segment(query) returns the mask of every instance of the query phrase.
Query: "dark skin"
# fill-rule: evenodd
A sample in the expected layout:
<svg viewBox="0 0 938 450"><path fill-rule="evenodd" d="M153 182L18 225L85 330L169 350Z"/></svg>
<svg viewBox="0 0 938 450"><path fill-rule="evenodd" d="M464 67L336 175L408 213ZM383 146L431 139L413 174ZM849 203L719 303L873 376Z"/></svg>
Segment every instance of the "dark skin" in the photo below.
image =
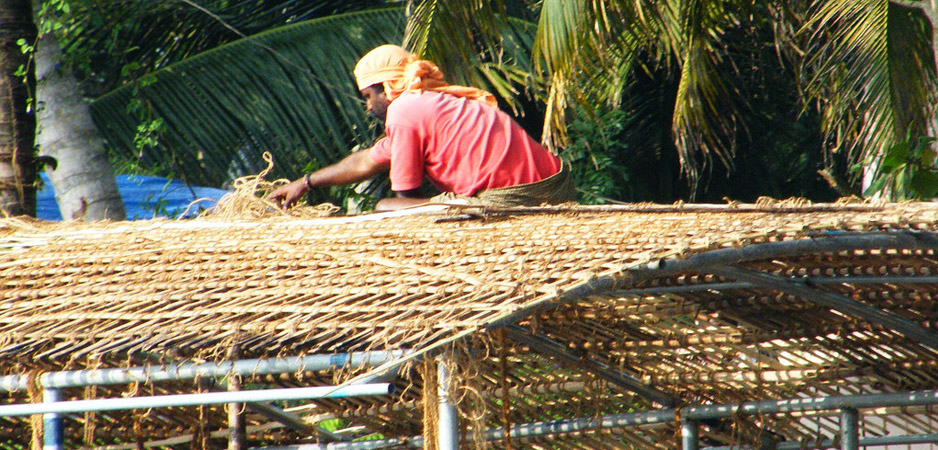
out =
<svg viewBox="0 0 938 450"><path fill-rule="evenodd" d="M300 178L277 189L266 198L285 210L295 204L309 191L309 187L323 187L352 184L364 181L379 173L388 171L391 165L375 163L370 157L367 150L363 150L351 154L335 164L328 166L309 174L308 183L306 177ZM387 109L390 103L381 84L376 84L360 91L366 102L366 109L369 115L382 121L386 119ZM389 211L427 203L429 198L420 197L419 189L396 192L397 197L383 199L376 204L375 211Z"/></svg>

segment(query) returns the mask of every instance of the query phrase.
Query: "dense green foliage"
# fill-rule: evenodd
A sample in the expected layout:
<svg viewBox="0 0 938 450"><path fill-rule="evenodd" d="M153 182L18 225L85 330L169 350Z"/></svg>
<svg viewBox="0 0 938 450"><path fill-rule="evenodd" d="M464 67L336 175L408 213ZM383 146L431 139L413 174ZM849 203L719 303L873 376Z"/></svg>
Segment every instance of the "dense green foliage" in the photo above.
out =
<svg viewBox="0 0 938 450"><path fill-rule="evenodd" d="M379 0L178 0L92 1L88 0L44 0L58 5L57 14L65 51L89 95L97 97L140 78L152 72L206 51L274 28L338 14L385 7L392 2ZM69 5L67 11L62 11L61 4Z"/></svg>
<svg viewBox="0 0 938 450"><path fill-rule="evenodd" d="M716 67L720 70L725 84L733 86L735 109L740 111L733 123L732 133L724 138L733 145L727 148L726 161L715 162L705 159L699 167L699 182L689 183L673 139L673 107L683 74L660 65L645 54L639 65L648 69L632 72L625 80L612 106L582 108L574 115L568 130L569 143L565 154L576 163L586 161L577 170L581 190L595 195L582 195L582 201L596 201L598 196L623 201L650 201L667 203L692 198L698 201L722 202L726 199L751 202L762 196L777 198L803 197L818 201L832 200L839 196L819 174L820 170L834 171L844 178L847 165L837 156L825 156L820 120L813 108L805 108L800 99L796 63L771 45L774 38L772 17L755 15L725 30L721 61Z"/></svg>
<svg viewBox="0 0 938 450"><path fill-rule="evenodd" d="M936 152L933 147L934 138L926 137L913 138L909 136L904 140L899 142L888 148L881 158L867 163L859 163L854 169L859 171L868 164L874 168L871 175L872 181L864 194L871 195L880 192L884 193L890 200L898 201L914 199L918 200L935 198L938 194L938 171L935 167Z"/></svg>
<svg viewBox="0 0 938 450"><path fill-rule="evenodd" d="M398 9L382 10L336 15L279 28L215 48L153 72L137 83L117 89L93 103L96 121L113 146L115 158L136 159L139 164L156 170L171 169L186 181L219 186L236 177L260 172L266 166L260 155L265 151L273 154L277 169L272 175L295 177L309 163L324 165L338 159L355 144L366 144L374 138L349 73L359 56L374 46L393 40L403 29L402 17ZM338 48L321 47L316 43L336 38L349 43ZM127 114L128 107L140 114Z"/></svg>

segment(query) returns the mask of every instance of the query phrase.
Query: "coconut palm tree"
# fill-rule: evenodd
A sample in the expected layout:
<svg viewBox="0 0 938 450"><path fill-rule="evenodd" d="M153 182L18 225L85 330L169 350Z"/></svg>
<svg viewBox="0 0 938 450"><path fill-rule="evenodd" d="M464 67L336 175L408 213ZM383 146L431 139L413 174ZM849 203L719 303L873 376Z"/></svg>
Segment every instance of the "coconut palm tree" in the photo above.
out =
<svg viewBox="0 0 938 450"><path fill-rule="evenodd" d="M928 117L934 68L925 4L900 5L883 0L770 2L694 0L641 1L487 1L408 1L404 44L417 53L438 61L453 82L489 86L511 106L522 93L543 93L546 110L544 140L559 148L565 143L566 116L574 104L650 104L625 98L636 80L665 75L674 88L659 109L666 112L671 141L655 151L676 151L693 196L698 180L714 166L733 168L739 139L747 133L756 98L746 95L739 82L761 67L740 66L736 47L741 35L772 27L775 35L760 45L773 45L784 70L804 81L805 108L819 105L828 139L825 150L834 160L846 154L856 162L894 147L894 142L924 136L921 117ZM356 57L374 43L399 41L404 15L385 22L367 1L348 7L371 11L318 19L326 34L310 34L310 21L258 34L242 31L266 29L259 3L236 1L174 11L187 17L174 23L208 22L168 34L150 30L141 35L165 38L140 41L142 46L103 66L124 66L126 75L139 81L101 97L93 106L98 121L119 153L143 165L162 168L189 180L221 184L238 174L257 173L261 151L274 150L281 176L296 176L308 160L319 166L335 159L350 145L367 143L369 138L347 72ZM114 43L93 33L77 34L68 46L74 55L95 47L86 41ZM121 84L99 67L84 68L106 87ZM304 40L303 36L328 36L341 43L322 52L321 41ZM856 44L877 34L887 37L888 46ZM524 27L510 17L532 18L537 28ZM127 105L146 105L136 117L126 115ZM283 17L309 18L312 13L294 9ZM227 46L200 55L194 52L227 42ZM258 80L286 81L281 89ZM876 63L875 55L893 58L886 63ZM224 92L251 93L232 98ZM291 9L305 2L284 2Z"/></svg>
<svg viewBox="0 0 938 450"><path fill-rule="evenodd" d="M66 65L62 64L63 56L49 24L40 22L41 33L34 55L36 78L36 107L37 122L36 143L40 150L40 155L55 163L47 165L47 172L54 189L61 216L68 219L82 219L87 221L106 220L124 220L125 210L104 145L91 116L90 110L75 79ZM34 0L34 12L37 18L42 17L42 1Z"/></svg>
<svg viewBox="0 0 938 450"><path fill-rule="evenodd" d="M27 57L21 48L22 43L30 43L34 41L36 30L32 20L32 7L29 0L0 0L0 213L7 215L35 215L35 160L33 148L35 121L29 110L29 102L32 78Z"/></svg>
<svg viewBox="0 0 938 450"><path fill-rule="evenodd" d="M213 48L147 74L143 79L110 92L92 103L96 121L108 139L117 158L194 183L221 186L237 177L260 172L267 165L260 156L266 151L273 155L275 177L296 177L309 164L324 165L341 158L354 144L366 144L375 138L374 131L367 119L351 75L351 69L361 54L382 43L399 42L405 19L399 7L328 16L277 28ZM128 105L142 105L140 115L128 114ZM140 129L156 124L144 143ZM344 42L342 46L321 44L335 41Z"/></svg>

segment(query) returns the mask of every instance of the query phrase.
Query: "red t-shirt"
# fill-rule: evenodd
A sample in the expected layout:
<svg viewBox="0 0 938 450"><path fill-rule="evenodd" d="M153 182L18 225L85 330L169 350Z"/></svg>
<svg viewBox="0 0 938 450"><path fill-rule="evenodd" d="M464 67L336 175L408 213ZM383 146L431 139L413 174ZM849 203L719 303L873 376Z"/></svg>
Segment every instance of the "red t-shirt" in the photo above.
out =
<svg viewBox="0 0 938 450"><path fill-rule="evenodd" d="M405 92L388 106L386 124L386 137L378 141L370 151L370 157L378 164L390 163L390 177L393 191L405 191L419 188L425 176L442 191L469 196L483 190L536 182L555 174L560 170L561 161L533 139L507 114L497 108L480 102L433 91Z"/></svg>

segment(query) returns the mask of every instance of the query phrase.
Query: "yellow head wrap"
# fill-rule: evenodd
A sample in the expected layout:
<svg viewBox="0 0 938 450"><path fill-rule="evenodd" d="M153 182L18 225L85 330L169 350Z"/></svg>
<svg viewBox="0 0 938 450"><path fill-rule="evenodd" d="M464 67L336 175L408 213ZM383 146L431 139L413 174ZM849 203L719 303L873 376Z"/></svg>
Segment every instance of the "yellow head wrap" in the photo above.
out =
<svg viewBox="0 0 938 450"><path fill-rule="evenodd" d="M389 44L380 46L370 51L359 60L354 69L354 74L360 91L372 85L398 79L403 76L405 66L418 57L398 46Z"/></svg>
<svg viewBox="0 0 938 450"><path fill-rule="evenodd" d="M382 45L369 52L359 60L355 67L354 73L360 91L376 83L382 83L389 100L394 100L404 92L410 90L427 90L444 92L455 96L478 100L493 106L498 105L495 97L487 91L472 87L449 85L444 80L443 74L433 62L419 59L413 54L396 45Z"/></svg>

